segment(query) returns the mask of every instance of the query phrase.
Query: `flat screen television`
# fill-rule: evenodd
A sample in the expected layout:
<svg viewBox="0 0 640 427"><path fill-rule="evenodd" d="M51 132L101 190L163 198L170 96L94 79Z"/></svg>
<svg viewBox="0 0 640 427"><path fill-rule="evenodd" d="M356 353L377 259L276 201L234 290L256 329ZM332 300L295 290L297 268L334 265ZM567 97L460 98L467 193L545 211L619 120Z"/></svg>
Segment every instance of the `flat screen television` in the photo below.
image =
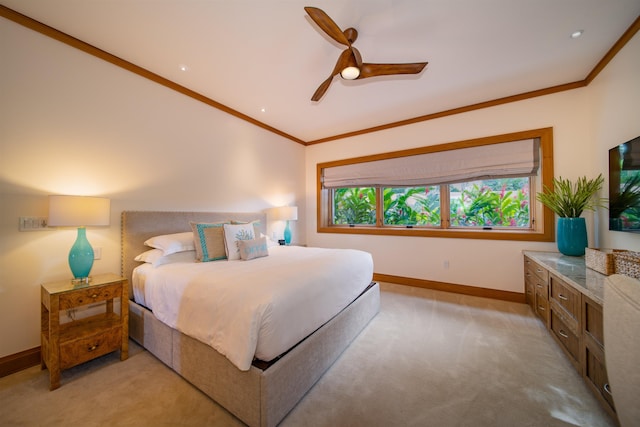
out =
<svg viewBox="0 0 640 427"><path fill-rule="evenodd" d="M640 136L609 150L609 230L640 233Z"/></svg>

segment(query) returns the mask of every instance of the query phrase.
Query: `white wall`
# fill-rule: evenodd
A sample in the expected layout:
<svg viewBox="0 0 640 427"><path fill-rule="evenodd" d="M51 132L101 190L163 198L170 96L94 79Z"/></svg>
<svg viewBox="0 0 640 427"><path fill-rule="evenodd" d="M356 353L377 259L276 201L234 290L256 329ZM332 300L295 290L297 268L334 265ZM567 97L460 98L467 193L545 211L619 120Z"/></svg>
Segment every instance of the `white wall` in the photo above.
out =
<svg viewBox="0 0 640 427"><path fill-rule="evenodd" d="M317 233L316 208L316 164L323 162L409 148L432 145L550 126L554 128L554 175L574 179L580 176L596 177L599 172L606 176L608 172L607 149L640 134L638 107L640 83L640 35L636 35L602 74L588 87L419 123L407 126L308 147L306 153L307 209L308 213L307 232L309 245L336 247L351 247L369 251L373 254L376 273L386 274L524 293L521 250L557 250L555 243L493 241L413 237L356 235ZM640 250L640 235L610 232L604 228L600 215L586 212L590 247L601 243L608 247ZM607 197L606 186L600 196ZM445 268L444 261L449 261L449 269Z"/></svg>
<svg viewBox="0 0 640 427"><path fill-rule="evenodd" d="M592 119L591 126L596 143L596 169L604 171L608 171L608 150L640 135L640 34L637 35L629 42L622 53L618 54L589 87L589 102L592 109L591 114ZM600 247L633 249L640 252L640 235L608 230L608 213L605 209L598 212L598 226L600 241ZM608 188L608 178L604 188Z"/></svg>
<svg viewBox="0 0 640 427"><path fill-rule="evenodd" d="M47 194L95 195L109 197L111 202L111 227L88 229L87 234L93 246L102 248L102 259L95 262L92 273L120 272L120 211L125 210L188 210L259 211L269 207L291 203L299 206L299 221L293 224L294 241L305 242L304 228L295 226L305 221L304 196L304 146L266 131L60 43L0 18L0 94L0 302L0 357L39 346L40 283L71 278L66 258L77 233L72 229L25 232L18 232L18 217L23 216L47 216ZM282 224L270 224L274 229Z"/></svg>

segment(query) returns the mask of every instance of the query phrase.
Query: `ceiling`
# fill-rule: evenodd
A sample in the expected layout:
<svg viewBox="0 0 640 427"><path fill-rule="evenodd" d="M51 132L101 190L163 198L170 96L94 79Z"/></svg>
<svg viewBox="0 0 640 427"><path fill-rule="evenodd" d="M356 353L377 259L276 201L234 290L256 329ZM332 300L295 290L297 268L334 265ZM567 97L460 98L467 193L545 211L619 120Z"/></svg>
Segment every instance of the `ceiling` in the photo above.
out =
<svg viewBox="0 0 640 427"><path fill-rule="evenodd" d="M343 0L339 2L287 0L0 0L1 4L172 81L297 139L307 142L536 90L584 80L608 51L640 15L640 0ZM309 100L319 84L329 76L344 46L327 37L304 12L304 5L322 8L343 30L352 26L360 33L355 43L365 62L391 63L429 61L428 65L420 75L388 76L349 81L337 77L319 103ZM577 29L585 32L574 40L569 35Z"/></svg>

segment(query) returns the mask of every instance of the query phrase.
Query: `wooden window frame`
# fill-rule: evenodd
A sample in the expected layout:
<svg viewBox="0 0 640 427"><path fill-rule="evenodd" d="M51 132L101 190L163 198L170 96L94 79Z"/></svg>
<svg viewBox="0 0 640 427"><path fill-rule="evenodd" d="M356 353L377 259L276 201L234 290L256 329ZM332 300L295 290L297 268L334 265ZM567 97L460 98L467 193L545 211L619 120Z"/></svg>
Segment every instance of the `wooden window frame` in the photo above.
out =
<svg viewBox="0 0 640 427"><path fill-rule="evenodd" d="M317 164L317 233L354 234L386 235L425 237L453 238L553 242L555 238L555 224L553 211L536 201L535 193L546 186L552 189L554 176L553 163L553 129L549 127L474 139L360 157L321 163ZM321 180L323 169L343 165L450 150L515 141L529 138L539 138L540 142L541 158L539 173L541 188L531 188L531 202L530 209L533 229L521 230L496 228L489 230L482 229L438 228L415 227L409 228L377 225L331 225L331 189L323 188ZM377 200L378 206L381 200Z"/></svg>

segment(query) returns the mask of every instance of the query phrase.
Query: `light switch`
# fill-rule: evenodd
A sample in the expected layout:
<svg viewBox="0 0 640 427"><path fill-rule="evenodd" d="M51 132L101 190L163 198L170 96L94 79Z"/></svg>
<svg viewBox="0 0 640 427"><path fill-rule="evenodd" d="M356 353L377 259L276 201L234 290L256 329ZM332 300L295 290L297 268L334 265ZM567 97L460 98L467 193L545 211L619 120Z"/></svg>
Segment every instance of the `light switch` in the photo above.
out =
<svg viewBox="0 0 640 427"><path fill-rule="evenodd" d="M32 216L19 217L19 231L29 231L48 230L48 226L47 223L48 217Z"/></svg>

